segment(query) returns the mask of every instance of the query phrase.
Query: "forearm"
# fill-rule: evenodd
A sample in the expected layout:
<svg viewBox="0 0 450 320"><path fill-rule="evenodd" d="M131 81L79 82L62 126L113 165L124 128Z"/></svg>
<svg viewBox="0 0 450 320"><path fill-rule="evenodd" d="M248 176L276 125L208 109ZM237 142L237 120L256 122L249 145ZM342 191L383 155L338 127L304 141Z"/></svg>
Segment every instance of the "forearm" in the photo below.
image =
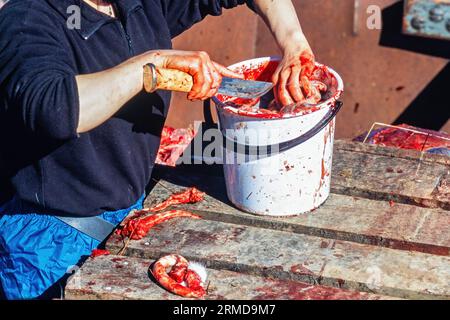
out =
<svg viewBox="0 0 450 320"><path fill-rule="evenodd" d="M145 60L145 56L140 56L129 60L115 67L101 72L90 74L77 76L76 79L78 87L79 105L79 120L77 132L82 133L93 129L107 120L132 98L142 90L143 86L143 66L146 60L152 60L149 54Z"/></svg>
<svg viewBox="0 0 450 320"><path fill-rule="evenodd" d="M272 32L283 53L290 51L296 51L300 49L309 47L309 45L304 34L294 7L291 0L255 0L258 13L263 19Z"/></svg>
<svg viewBox="0 0 450 320"><path fill-rule="evenodd" d="M207 54L203 52L168 50L155 50L135 57L113 68L97 73L77 76L76 80L78 88L79 106L79 117L77 133L82 133L93 129L105 122L133 97L143 89L143 68L147 63L152 63L157 67L179 70L189 74L193 77L194 84L187 97L192 100L204 100L215 95L220 85L222 76L231 77L242 77L242 75L232 72L221 65L211 60Z"/></svg>

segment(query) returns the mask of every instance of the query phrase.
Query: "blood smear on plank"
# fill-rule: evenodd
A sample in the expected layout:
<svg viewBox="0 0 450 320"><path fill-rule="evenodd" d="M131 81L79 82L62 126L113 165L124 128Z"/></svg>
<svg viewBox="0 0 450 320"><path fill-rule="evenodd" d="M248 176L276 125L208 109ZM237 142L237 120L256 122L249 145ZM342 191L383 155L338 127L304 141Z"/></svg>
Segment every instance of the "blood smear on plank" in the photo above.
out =
<svg viewBox="0 0 450 320"><path fill-rule="evenodd" d="M402 149L422 151L427 152L438 149L446 149L450 150L450 135L444 133L415 127L404 124L392 127L383 127L372 132L367 141L368 143L387 147L394 147ZM355 141L361 141L362 136L355 138Z"/></svg>

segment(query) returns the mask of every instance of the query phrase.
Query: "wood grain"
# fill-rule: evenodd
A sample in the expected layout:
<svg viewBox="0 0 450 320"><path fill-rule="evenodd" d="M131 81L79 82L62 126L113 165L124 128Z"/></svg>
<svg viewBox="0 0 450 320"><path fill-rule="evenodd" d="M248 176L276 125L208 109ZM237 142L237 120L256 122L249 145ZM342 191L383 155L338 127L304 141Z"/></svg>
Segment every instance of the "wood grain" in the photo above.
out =
<svg viewBox="0 0 450 320"><path fill-rule="evenodd" d="M79 272L71 278L66 287L66 299L75 300L113 299L124 300L188 300L185 298L177 296L168 292L155 283L148 270L154 260L149 260L130 257L108 256L101 256L87 261ZM248 275L222 270L208 269L208 293L204 298L208 300L227 300L231 299L242 300L265 300L269 299L284 300L387 300L391 300L396 298L329 287L312 285L300 282L279 280Z"/></svg>
<svg viewBox="0 0 450 320"><path fill-rule="evenodd" d="M426 155L416 151L400 151L396 149L379 147L366 144L342 142L338 141L334 152L332 175L332 193L356 196L379 200L392 200L398 202L450 210L450 202L447 196L450 190L438 190L443 179L447 179L450 169L448 157L437 157L430 155Z"/></svg>
<svg viewBox="0 0 450 320"><path fill-rule="evenodd" d="M196 175L198 179L207 179L216 190L205 197L205 201L192 205L181 206L181 208L197 213L205 219L230 223L304 234L339 240L344 240L396 249L416 251L446 256L450 255L450 212L442 209L433 209L348 196L332 194L323 206L311 213L289 218L275 218L264 216L256 216L245 213L234 207L224 198L219 199L213 196L225 191L220 191L220 186L225 184L221 178L205 177ZM151 206L164 200L171 194L171 190L177 193L185 188L167 181L161 180L153 189L146 201L146 206Z"/></svg>
<svg viewBox="0 0 450 320"><path fill-rule="evenodd" d="M404 298L434 298L450 299L450 258L422 253L402 251L338 240L332 240L289 232L278 231L204 220L177 219L165 223L151 230L145 239L130 242L125 255L155 259L167 254L178 253L189 259L205 263L206 267L286 280L291 280L341 288ZM107 243L107 248L115 254L123 248L123 240L114 234Z"/></svg>

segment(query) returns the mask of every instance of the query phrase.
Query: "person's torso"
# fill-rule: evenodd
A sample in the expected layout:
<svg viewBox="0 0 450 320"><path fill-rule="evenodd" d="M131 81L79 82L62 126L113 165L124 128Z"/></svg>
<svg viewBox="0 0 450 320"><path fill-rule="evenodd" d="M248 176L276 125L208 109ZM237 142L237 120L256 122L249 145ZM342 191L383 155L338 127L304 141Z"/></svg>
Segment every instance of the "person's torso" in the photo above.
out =
<svg viewBox="0 0 450 320"><path fill-rule="evenodd" d="M125 208L136 201L142 194L149 180L159 144L159 137L167 114L170 97L168 93L147 94L143 92L135 97L110 119L90 132L81 134L78 138L63 142L53 142L43 141L30 136L18 134L16 128L7 128L16 124L5 121L2 134L4 137L10 132L16 133L7 139L3 139L0 146L2 152L0 156L7 173L6 179L13 191L21 200L55 213L86 216L99 214L104 211ZM80 29L62 28L66 45L70 48L67 52L78 74L87 74L101 71L115 66L132 57L150 50L171 48L171 37L161 9L154 1L117 1L121 19L110 19L85 4L81 4L82 14ZM61 13L70 1L36 0L54 12L56 28L67 22Z"/></svg>

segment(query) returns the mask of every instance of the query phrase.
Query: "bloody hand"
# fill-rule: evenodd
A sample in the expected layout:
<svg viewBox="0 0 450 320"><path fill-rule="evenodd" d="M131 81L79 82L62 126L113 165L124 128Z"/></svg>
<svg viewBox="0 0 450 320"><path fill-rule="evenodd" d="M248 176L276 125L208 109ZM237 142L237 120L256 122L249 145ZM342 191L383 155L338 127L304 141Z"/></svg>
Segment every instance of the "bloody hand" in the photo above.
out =
<svg viewBox="0 0 450 320"><path fill-rule="evenodd" d="M205 100L215 95L219 89L223 76L228 77L241 78L243 76L230 70L218 63L211 60L208 54L202 51L197 52L193 51L165 50L159 50L150 53L151 55L151 62L158 67L180 70L190 74L193 78L194 82L191 92L188 93L188 99L193 100Z"/></svg>
<svg viewBox="0 0 450 320"><path fill-rule="evenodd" d="M305 101L310 94L311 85L309 83L309 79L311 76L315 66L315 59L311 49L308 44L304 44L302 47L290 51L285 54L278 68L273 75L272 80L276 85L275 90L275 95L277 100L281 105L285 106Z"/></svg>

